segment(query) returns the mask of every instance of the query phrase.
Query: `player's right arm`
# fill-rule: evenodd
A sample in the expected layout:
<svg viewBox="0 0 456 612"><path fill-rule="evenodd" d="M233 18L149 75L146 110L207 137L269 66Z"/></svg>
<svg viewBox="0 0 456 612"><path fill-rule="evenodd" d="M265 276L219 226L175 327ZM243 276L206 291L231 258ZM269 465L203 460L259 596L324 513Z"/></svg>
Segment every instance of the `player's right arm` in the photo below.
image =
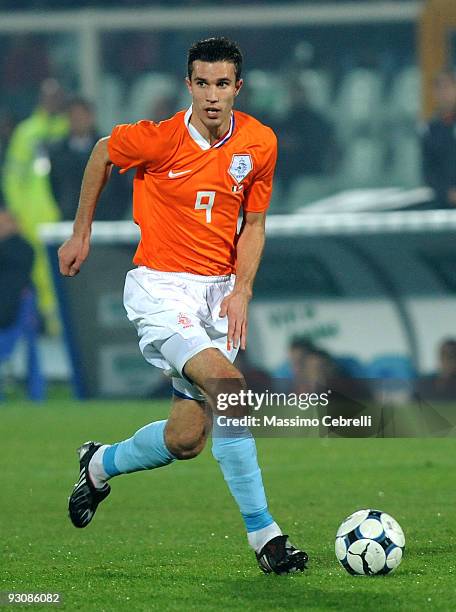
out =
<svg viewBox="0 0 456 612"><path fill-rule="evenodd" d="M78 208L74 223L72 236L61 246L58 252L60 272L66 276L75 276L79 271L81 266L89 254L91 229L96 206L101 193L109 178L112 166L108 149L109 136L99 140L94 147L84 172Z"/></svg>
<svg viewBox="0 0 456 612"><path fill-rule="evenodd" d="M159 159L166 142L167 135L160 137L160 125L150 121L140 121L133 124L123 124L115 126L110 137L103 138L96 143L84 173L78 210L76 216L72 237L59 248L59 261L61 274L72 277L78 273L89 252L92 221L100 194L109 177L112 165L119 166L121 173L144 164L149 165Z"/></svg>

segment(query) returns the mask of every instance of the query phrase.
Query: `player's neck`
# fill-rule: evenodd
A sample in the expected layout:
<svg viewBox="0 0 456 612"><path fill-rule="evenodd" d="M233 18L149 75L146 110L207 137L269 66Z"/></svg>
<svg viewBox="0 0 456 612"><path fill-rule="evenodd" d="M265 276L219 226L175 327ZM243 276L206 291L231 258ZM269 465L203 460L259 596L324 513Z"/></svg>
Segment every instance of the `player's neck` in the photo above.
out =
<svg viewBox="0 0 456 612"><path fill-rule="evenodd" d="M204 124L195 113L192 113L190 120L190 124L194 126L204 139L208 141L211 146L216 142L227 132L230 126L231 114L230 115L225 122L218 127L214 127L212 131L206 126Z"/></svg>

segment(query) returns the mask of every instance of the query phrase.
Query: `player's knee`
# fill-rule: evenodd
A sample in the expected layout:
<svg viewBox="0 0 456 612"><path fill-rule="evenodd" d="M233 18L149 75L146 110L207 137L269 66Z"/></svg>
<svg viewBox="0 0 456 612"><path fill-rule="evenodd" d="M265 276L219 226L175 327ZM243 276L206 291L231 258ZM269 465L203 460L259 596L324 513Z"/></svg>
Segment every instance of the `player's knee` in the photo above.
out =
<svg viewBox="0 0 456 612"><path fill-rule="evenodd" d="M189 445L178 444L170 448L170 452L173 454L176 459L181 460L187 460L192 459L196 457L200 454L204 447L204 443L201 444Z"/></svg>

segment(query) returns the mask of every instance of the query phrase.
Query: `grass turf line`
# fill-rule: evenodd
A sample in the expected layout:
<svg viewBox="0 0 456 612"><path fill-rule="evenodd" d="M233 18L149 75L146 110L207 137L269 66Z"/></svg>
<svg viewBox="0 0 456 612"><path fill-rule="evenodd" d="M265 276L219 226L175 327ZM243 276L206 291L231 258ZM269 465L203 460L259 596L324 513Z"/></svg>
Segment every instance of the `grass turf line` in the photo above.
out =
<svg viewBox="0 0 456 612"><path fill-rule="evenodd" d="M454 479L456 439L321 440L316 438L258 439L258 447L270 508L285 532L311 555L310 571L302 575L283 577L262 575L248 546L240 516L208 447L199 458L157 470L115 478L111 497L102 504L93 523L85 530L74 530L67 517L67 497L77 477L76 447L89 438L111 443L130 436L139 426L167 415L167 402L93 402L51 401L41 406L19 402L2 405L1 421L2 468L1 472L2 566L0 590L20 592L62 592L64 610L220 610L373 610L380 607L387 610L453 610L456 597L456 563L454 555L456 502ZM350 577L338 564L334 555L334 536L339 523L350 513L365 506L386 510L398 520L406 533L406 554L396 573L378 578Z"/></svg>

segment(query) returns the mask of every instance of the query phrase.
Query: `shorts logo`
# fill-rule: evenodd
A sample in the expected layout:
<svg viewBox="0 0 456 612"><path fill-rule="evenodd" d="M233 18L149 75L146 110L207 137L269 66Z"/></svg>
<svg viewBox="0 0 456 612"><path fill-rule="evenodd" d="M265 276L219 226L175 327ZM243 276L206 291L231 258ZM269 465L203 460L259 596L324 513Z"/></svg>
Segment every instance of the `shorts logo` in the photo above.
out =
<svg viewBox="0 0 456 612"><path fill-rule="evenodd" d="M250 154L234 154L232 158L230 166L228 170L229 174L239 183L251 172L253 168L253 164L252 159Z"/></svg>
<svg viewBox="0 0 456 612"><path fill-rule="evenodd" d="M182 326L185 330L194 326L189 316L183 313L179 313L178 318L178 324Z"/></svg>

